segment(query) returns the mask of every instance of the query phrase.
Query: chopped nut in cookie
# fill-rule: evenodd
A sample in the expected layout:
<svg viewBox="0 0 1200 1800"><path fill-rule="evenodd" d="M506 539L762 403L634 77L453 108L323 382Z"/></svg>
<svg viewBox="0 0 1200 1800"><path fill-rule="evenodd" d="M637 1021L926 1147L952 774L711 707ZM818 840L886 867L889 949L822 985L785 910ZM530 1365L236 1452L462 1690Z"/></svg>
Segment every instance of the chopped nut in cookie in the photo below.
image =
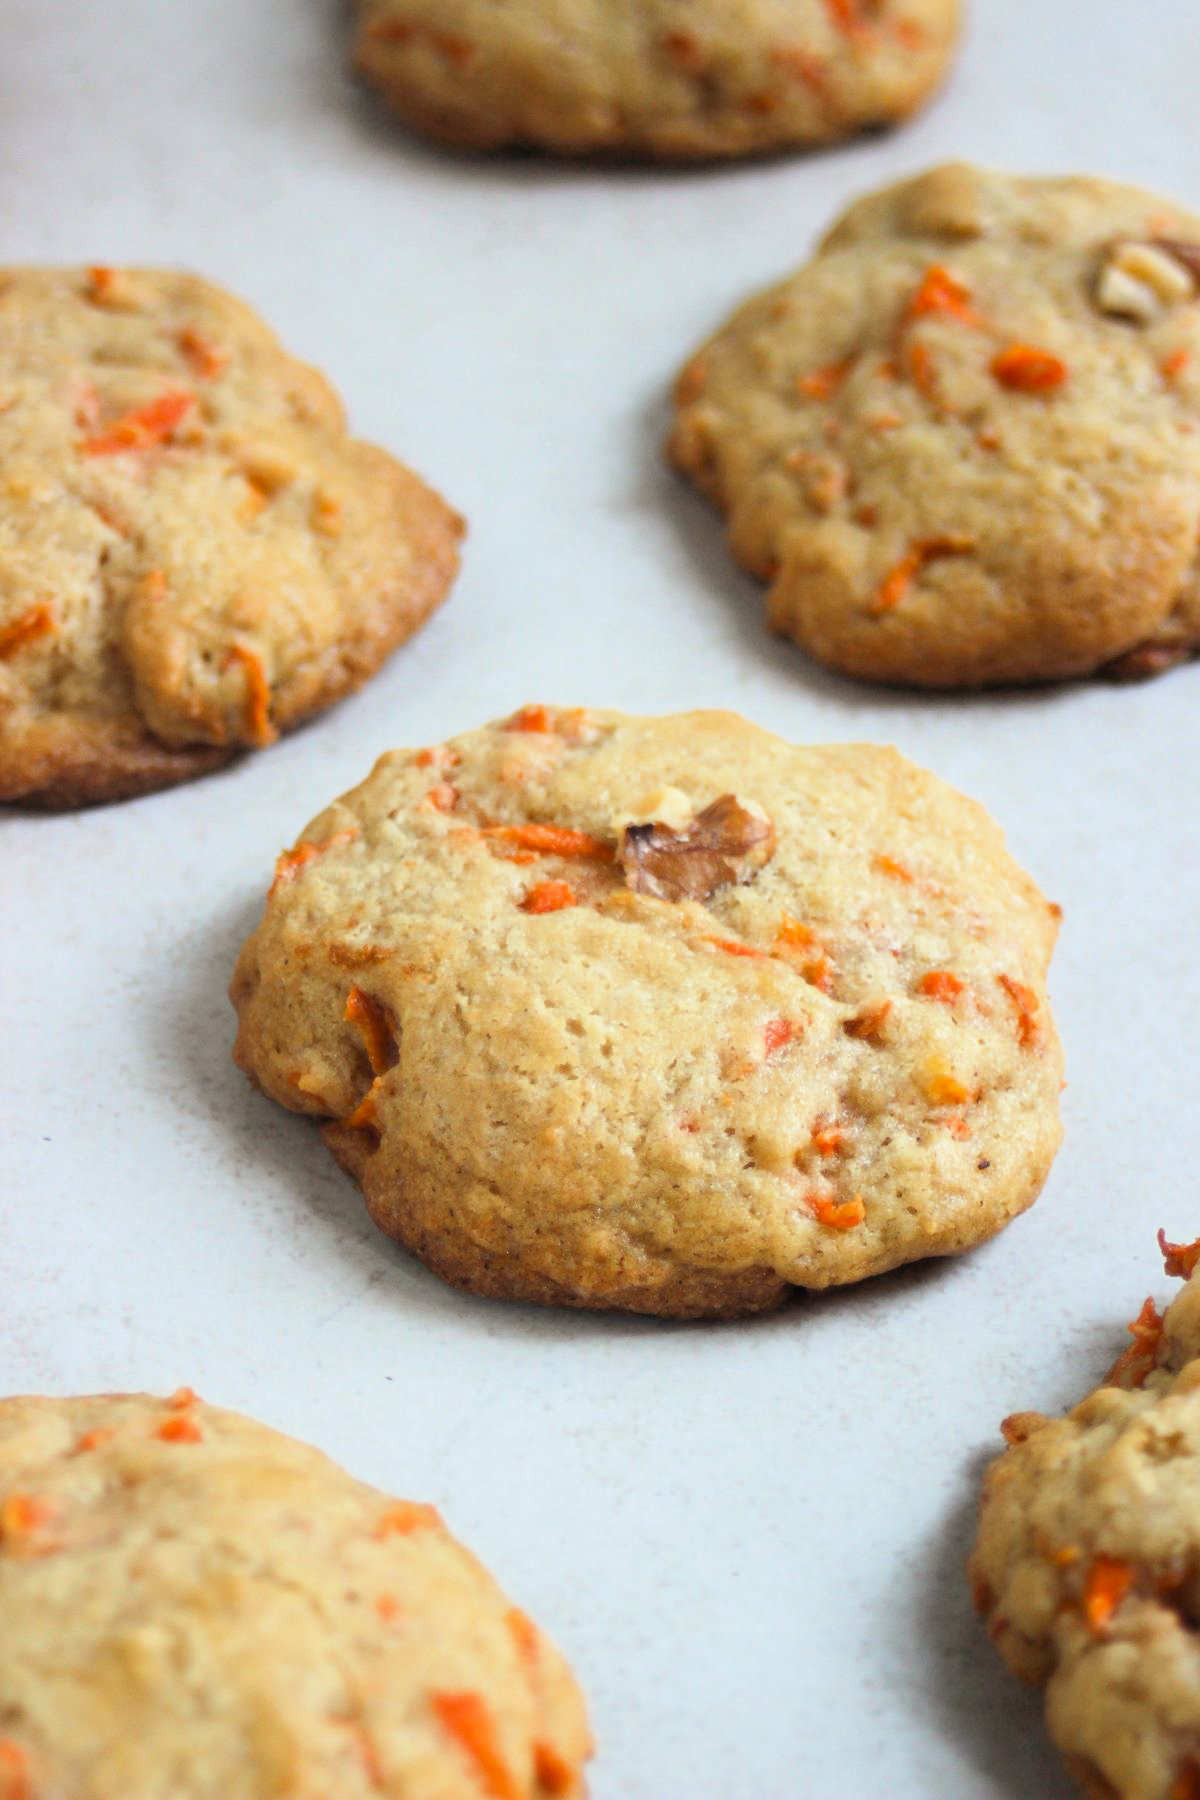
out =
<svg viewBox="0 0 1200 1800"><path fill-rule="evenodd" d="M751 810L729 793L718 798L681 828L662 820L626 824L621 836L620 853L628 885L633 891L668 900L707 900L718 888L750 881L774 853L775 833L772 823L759 809Z"/></svg>
<svg viewBox="0 0 1200 1800"><path fill-rule="evenodd" d="M1116 245L1101 270L1097 288L1097 300L1103 312L1147 324L1157 321L1170 307L1194 299L1200 277L1200 246L1166 241L1160 244L1129 242Z"/></svg>

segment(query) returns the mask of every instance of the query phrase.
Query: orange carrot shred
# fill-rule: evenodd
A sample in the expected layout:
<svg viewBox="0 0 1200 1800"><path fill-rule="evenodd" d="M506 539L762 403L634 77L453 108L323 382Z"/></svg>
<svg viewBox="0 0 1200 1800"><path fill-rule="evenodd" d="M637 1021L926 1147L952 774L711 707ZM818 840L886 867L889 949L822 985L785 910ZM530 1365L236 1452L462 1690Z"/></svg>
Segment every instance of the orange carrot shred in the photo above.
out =
<svg viewBox="0 0 1200 1800"><path fill-rule="evenodd" d="M805 980L820 991L827 994L831 993L834 985L836 972L833 964L829 957L823 954L802 965L800 972Z"/></svg>
<svg viewBox="0 0 1200 1800"><path fill-rule="evenodd" d="M1165 1272L1168 1276L1185 1279L1191 1276L1200 1260L1200 1238L1186 1245L1172 1243L1166 1239L1165 1230L1159 1229L1157 1239L1164 1260Z"/></svg>
<svg viewBox="0 0 1200 1800"><path fill-rule="evenodd" d="M317 844L304 840L292 850L282 852L276 862L274 879L268 894L268 900L282 887L290 883L303 868L336 846L352 841L358 836L358 827L353 827L334 834L322 843Z"/></svg>
<svg viewBox="0 0 1200 1800"><path fill-rule="evenodd" d="M1039 1006L1038 996L1032 988L1005 974L1000 974L996 978L1013 1002L1018 1014L1018 1040L1022 1048L1030 1048L1037 1042L1039 1033L1036 1016Z"/></svg>
<svg viewBox="0 0 1200 1800"><path fill-rule="evenodd" d="M198 1402L199 1397L190 1386L183 1386L174 1391L166 1402L167 1406L174 1411L184 1411Z"/></svg>
<svg viewBox="0 0 1200 1800"><path fill-rule="evenodd" d="M229 352L215 345L192 327L186 327L179 334L180 348L199 378L206 380L213 379L223 371L230 359Z"/></svg>
<svg viewBox="0 0 1200 1800"><path fill-rule="evenodd" d="M946 315L966 323L979 324L979 318L970 305L971 294L967 286L943 266L934 264L927 269L909 305L909 318L918 318L933 315Z"/></svg>
<svg viewBox="0 0 1200 1800"><path fill-rule="evenodd" d="M356 1024L362 1036L369 1064L375 1077L384 1074L396 1061L395 1037L389 1013L385 1006L355 985L348 992L343 1017L346 1022Z"/></svg>
<svg viewBox="0 0 1200 1800"><path fill-rule="evenodd" d="M800 1034L800 1028L790 1021L782 1018L773 1018L767 1022L764 1029L765 1055L768 1059Z"/></svg>
<svg viewBox="0 0 1200 1800"><path fill-rule="evenodd" d="M393 1536L408 1536L419 1530L436 1527L442 1523L437 1508L427 1504L402 1501L393 1503L380 1517L374 1528L373 1535L378 1541Z"/></svg>
<svg viewBox="0 0 1200 1800"><path fill-rule="evenodd" d="M375 1077L363 1098L343 1122L349 1129L361 1129L373 1126L375 1122L378 1096L384 1077L380 1075Z"/></svg>
<svg viewBox="0 0 1200 1800"><path fill-rule="evenodd" d="M764 958L769 954L762 950L735 941L714 936L706 936L703 941L712 945L718 950L731 956L751 958Z"/></svg>
<svg viewBox="0 0 1200 1800"><path fill-rule="evenodd" d="M377 1596L375 1603L375 1609L378 1616L385 1622L393 1622L400 1615L401 1607L397 1597L390 1593L383 1593Z"/></svg>
<svg viewBox="0 0 1200 1800"><path fill-rule="evenodd" d="M844 35L853 38L869 37L869 29L859 14L857 0L826 0L826 8L836 29Z"/></svg>
<svg viewBox="0 0 1200 1800"><path fill-rule="evenodd" d="M34 1534L49 1522L53 1515L49 1503L39 1496L16 1492L7 1496L0 1508L0 1542L21 1540Z"/></svg>
<svg viewBox="0 0 1200 1800"><path fill-rule="evenodd" d="M50 607L42 603L30 609L8 625L0 628L0 659L7 658L26 645L55 632L55 617Z"/></svg>
<svg viewBox="0 0 1200 1800"><path fill-rule="evenodd" d="M839 1203L825 1196L812 1195L805 1201L813 1215L822 1226L840 1231L854 1229L865 1222L866 1208L861 1195L856 1195L850 1200Z"/></svg>
<svg viewBox="0 0 1200 1800"><path fill-rule="evenodd" d="M458 766L461 759L457 753L445 745L438 745L417 751L415 760L417 767L434 767L440 770L449 770Z"/></svg>
<svg viewBox="0 0 1200 1800"><path fill-rule="evenodd" d="M960 1141L965 1141L972 1136L971 1130L964 1115L959 1111L946 1116L942 1123L951 1136Z"/></svg>
<svg viewBox="0 0 1200 1800"><path fill-rule="evenodd" d="M517 1647L523 1658L529 1662L537 1661L540 1645L539 1634L532 1620L519 1607L510 1607L505 1616L505 1621Z"/></svg>
<svg viewBox="0 0 1200 1800"><path fill-rule="evenodd" d="M483 1789L494 1800L522 1800L521 1790L502 1754L495 1725L490 1711L482 1696L475 1692L433 1692L431 1699L433 1708L447 1732L456 1739L470 1760Z"/></svg>
<svg viewBox="0 0 1200 1800"><path fill-rule="evenodd" d="M501 825L485 826L481 834L534 852L608 862L613 860L614 849L587 833L565 827L531 823L520 825Z"/></svg>
<svg viewBox="0 0 1200 1800"><path fill-rule="evenodd" d="M1172 382L1190 366L1192 359L1191 352L1182 346L1167 355L1161 366L1162 375L1168 382Z"/></svg>
<svg viewBox="0 0 1200 1800"><path fill-rule="evenodd" d="M886 853L880 853L874 859L874 866L877 871L900 881L911 884L915 882L915 876L907 867Z"/></svg>
<svg viewBox="0 0 1200 1800"><path fill-rule="evenodd" d="M812 1145L822 1157L835 1154L843 1144L845 1137L844 1129L831 1124L830 1126L814 1126L811 1133Z"/></svg>
<svg viewBox="0 0 1200 1800"><path fill-rule="evenodd" d="M81 1434L74 1446L73 1454L87 1453L100 1447L114 1438L115 1434L112 1428L98 1427Z"/></svg>
<svg viewBox="0 0 1200 1800"><path fill-rule="evenodd" d="M893 1009L893 1003L888 999L844 1022L843 1029L848 1036L859 1039L868 1040L877 1036Z"/></svg>
<svg viewBox="0 0 1200 1800"><path fill-rule="evenodd" d="M103 434L85 441L83 448L88 455L116 454L149 449L165 442L196 404L195 396L185 390L169 390L155 399L118 418Z"/></svg>
<svg viewBox="0 0 1200 1800"><path fill-rule="evenodd" d="M156 1436L169 1443L188 1444L200 1443L203 1439L203 1434L193 1419L184 1414L176 1413L169 1418L159 1427Z"/></svg>
<svg viewBox="0 0 1200 1800"><path fill-rule="evenodd" d="M520 903L522 911L539 916L578 905L578 896L567 883L559 881L545 881L537 884L528 891Z"/></svg>
<svg viewBox="0 0 1200 1800"><path fill-rule="evenodd" d="M1094 1561L1086 1578L1083 1597L1083 1610L1086 1621L1094 1635L1102 1636L1106 1634L1113 1615L1132 1586L1133 1572L1129 1564L1123 1560L1102 1556Z"/></svg>
<svg viewBox="0 0 1200 1800"><path fill-rule="evenodd" d="M1068 373L1067 366L1061 359L1049 352L1032 346L1017 343L998 353L991 362L990 369L993 376L1002 386L1014 391L1033 393L1049 392L1066 382Z"/></svg>
<svg viewBox="0 0 1200 1800"><path fill-rule="evenodd" d="M29 1767L27 1755L23 1748L8 1738L0 1738L0 1800L33 1800L33 1791L29 1781Z"/></svg>
<svg viewBox="0 0 1200 1800"><path fill-rule="evenodd" d="M1106 1377L1107 1383L1128 1381L1130 1386L1141 1387L1156 1364L1158 1351L1164 1333L1164 1320L1158 1311L1153 1298L1147 1296L1137 1318L1126 1327L1134 1341L1119 1356Z"/></svg>
<svg viewBox="0 0 1200 1800"><path fill-rule="evenodd" d="M261 657L252 649L242 643L234 643L230 648L222 666L227 668L237 661L244 668L246 677L245 727L247 739L256 747L264 747L273 742L278 735L270 720L270 686Z"/></svg>
<svg viewBox="0 0 1200 1800"><path fill-rule="evenodd" d="M568 1792L574 1779L574 1770L550 1743L544 1740L537 1740L534 1745L534 1771L537 1782L542 1791L551 1796L561 1796Z"/></svg>
<svg viewBox="0 0 1200 1800"><path fill-rule="evenodd" d="M548 708L543 705L527 705L514 714L506 723L504 729L511 731L545 733L552 730Z"/></svg>
<svg viewBox="0 0 1200 1800"><path fill-rule="evenodd" d="M459 799L459 790L450 783L440 783L431 789L426 797L427 803L434 809L443 813L453 811Z"/></svg>
<svg viewBox="0 0 1200 1800"><path fill-rule="evenodd" d="M965 539L949 538L935 538L917 542L909 551L889 572L880 586L869 609L874 615L879 616L891 610L904 599L916 578L928 564L949 557L967 554L973 546Z"/></svg>
<svg viewBox="0 0 1200 1800"><path fill-rule="evenodd" d="M803 396L819 400L827 399L838 390L853 366L855 358L851 356L795 378L795 388Z"/></svg>
<svg viewBox="0 0 1200 1800"><path fill-rule="evenodd" d="M816 934L808 926L784 913L776 937L776 943L798 948L812 948L817 942Z"/></svg>
<svg viewBox="0 0 1200 1800"><path fill-rule="evenodd" d="M918 984L918 991L924 996L951 1006L965 991L965 983L950 971L940 970L933 970L926 973Z"/></svg>

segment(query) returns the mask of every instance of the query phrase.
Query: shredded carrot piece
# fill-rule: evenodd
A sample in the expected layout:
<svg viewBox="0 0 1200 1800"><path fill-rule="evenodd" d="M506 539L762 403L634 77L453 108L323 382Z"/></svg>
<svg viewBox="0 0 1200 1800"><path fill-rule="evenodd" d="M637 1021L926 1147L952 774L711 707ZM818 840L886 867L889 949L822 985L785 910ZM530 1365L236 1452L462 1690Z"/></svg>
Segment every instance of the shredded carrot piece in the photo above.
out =
<svg viewBox="0 0 1200 1800"><path fill-rule="evenodd" d="M932 354L928 346L920 341L910 345L908 353L910 370L913 382L919 392L928 398L935 398L934 366Z"/></svg>
<svg viewBox="0 0 1200 1800"><path fill-rule="evenodd" d="M183 1386L174 1391L166 1403L169 1408L176 1411L182 1411L198 1403L199 1397L190 1386Z"/></svg>
<svg viewBox="0 0 1200 1800"><path fill-rule="evenodd" d="M203 1439L202 1431L193 1419L184 1414L176 1413L159 1426L156 1436L169 1443L200 1443Z"/></svg>
<svg viewBox="0 0 1200 1800"><path fill-rule="evenodd" d="M804 979L823 993L828 994L832 992L835 982L836 972L833 962L823 952L820 956L802 965L800 972Z"/></svg>
<svg viewBox="0 0 1200 1800"><path fill-rule="evenodd" d="M544 705L525 705L506 722L504 729L511 731L546 733L552 730L549 709Z"/></svg>
<svg viewBox="0 0 1200 1800"><path fill-rule="evenodd" d="M33 1800L33 1791L29 1781L29 1765L27 1755L23 1748L9 1738L0 1738L0 1800Z"/></svg>
<svg viewBox="0 0 1200 1800"><path fill-rule="evenodd" d="M554 1747L546 1740L537 1740L534 1745L534 1770L537 1783L544 1793L553 1796L559 1796L567 1793L574 1780L574 1770Z"/></svg>
<svg viewBox="0 0 1200 1800"><path fill-rule="evenodd" d="M1130 1386L1141 1387L1156 1364L1158 1351L1164 1333L1164 1318L1159 1313L1153 1299L1149 1296L1144 1302L1138 1316L1126 1327L1134 1341L1119 1356L1106 1377L1107 1383L1128 1381Z"/></svg>
<svg viewBox="0 0 1200 1800"><path fill-rule="evenodd" d="M74 1446L73 1454L87 1453L100 1447L114 1438L115 1434L113 1428L98 1427L81 1434Z"/></svg>
<svg viewBox="0 0 1200 1800"><path fill-rule="evenodd" d="M1189 1278L1200 1261L1200 1238L1187 1245L1171 1243L1166 1238L1164 1230L1160 1228L1157 1239L1165 1263L1165 1273L1169 1276L1185 1279Z"/></svg>
<svg viewBox="0 0 1200 1800"><path fill-rule="evenodd" d="M894 21L892 28L893 35L904 48L915 50L923 47L927 41L926 34L922 27L913 21L905 19Z"/></svg>
<svg viewBox="0 0 1200 1800"><path fill-rule="evenodd" d="M110 295L116 279L115 271L112 267L96 265L87 269L90 298L101 303Z"/></svg>
<svg viewBox="0 0 1200 1800"><path fill-rule="evenodd" d="M470 1760L485 1792L495 1800L522 1800L521 1789L502 1755L493 1718L482 1696L474 1691L436 1692L431 1696L433 1708L447 1732L456 1739Z"/></svg>
<svg viewBox="0 0 1200 1800"><path fill-rule="evenodd" d="M536 1661L540 1650L539 1634L532 1620L521 1609L514 1606L509 1608L505 1616L506 1624L522 1657L529 1662Z"/></svg>
<svg viewBox="0 0 1200 1800"><path fill-rule="evenodd" d="M929 1098L935 1105L958 1107L970 1099L970 1091L952 1072L942 1057L936 1055L929 1058L924 1073L924 1085Z"/></svg>
<svg viewBox="0 0 1200 1800"><path fill-rule="evenodd" d="M893 1009L893 1002L886 1000L844 1023L843 1029L848 1036L860 1039L871 1039L877 1036Z"/></svg>
<svg viewBox="0 0 1200 1800"><path fill-rule="evenodd" d="M349 1129L361 1129L374 1125L379 1090L384 1080L384 1075L379 1075L374 1078L370 1087L359 1103L343 1122Z"/></svg>
<svg viewBox="0 0 1200 1800"><path fill-rule="evenodd" d="M1096 1636L1103 1636L1107 1631L1113 1615L1132 1586L1133 1572L1129 1564L1122 1560L1101 1556L1094 1561L1087 1575L1083 1596L1083 1611L1088 1626Z"/></svg>
<svg viewBox="0 0 1200 1800"><path fill-rule="evenodd" d="M822 1157L835 1154L844 1142L845 1134L843 1129L835 1125L814 1126L811 1133L812 1145Z"/></svg>
<svg viewBox="0 0 1200 1800"><path fill-rule="evenodd" d="M1169 382L1173 381L1190 366L1192 359L1191 353L1187 348L1179 347L1168 355L1164 360L1161 366L1162 375Z"/></svg>
<svg viewBox="0 0 1200 1800"><path fill-rule="evenodd" d="M1067 366L1060 358L1042 349L1017 343L998 353L991 362L990 369L993 376L1001 385L1015 391L1034 393L1048 392L1063 384L1068 376Z"/></svg>
<svg viewBox="0 0 1200 1800"><path fill-rule="evenodd" d="M1013 1002L1018 1014L1018 1040L1022 1048L1030 1048L1037 1042L1039 1033L1036 1015L1039 1008L1039 1000L1033 989L1005 974L1001 974L996 978Z"/></svg>
<svg viewBox="0 0 1200 1800"><path fill-rule="evenodd" d="M855 1195L852 1199L839 1203L825 1196L810 1195L805 1203L817 1221L825 1227L840 1231L853 1229L865 1222L866 1208L861 1195Z"/></svg>
<svg viewBox="0 0 1200 1800"><path fill-rule="evenodd" d="M248 740L257 747L264 747L274 741L278 734L270 722L270 687L261 657L249 647L241 643L235 643L230 648L222 665L227 668L237 661L244 669L246 676L246 696L245 729Z"/></svg>
<svg viewBox="0 0 1200 1800"><path fill-rule="evenodd" d="M380 1541L392 1536L408 1536L420 1530L440 1526L441 1518L436 1508L429 1504L399 1501L389 1507L381 1516L374 1527L373 1536Z"/></svg>
<svg viewBox="0 0 1200 1800"><path fill-rule="evenodd" d="M442 770L450 770L457 767L461 759L457 753L444 744L419 750L415 757L417 767L432 767Z"/></svg>
<svg viewBox="0 0 1200 1800"><path fill-rule="evenodd" d="M378 1616L385 1622L393 1622L400 1614L402 1609L396 1596L390 1593L383 1593L377 1596L375 1603L375 1609Z"/></svg>
<svg viewBox="0 0 1200 1800"><path fill-rule="evenodd" d="M935 538L916 543L885 577L869 609L876 616L889 612L905 598L914 581L928 564L947 557L966 554L971 547L965 540L948 538Z"/></svg>
<svg viewBox="0 0 1200 1800"><path fill-rule="evenodd" d="M537 884L528 891L520 904L525 912L537 915L558 911L578 905L578 896L568 884L560 881L545 881Z"/></svg>
<svg viewBox="0 0 1200 1800"><path fill-rule="evenodd" d="M769 1058L784 1047L796 1037L800 1035L801 1029L792 1022L782 1018L774 1018L768 1021L764 1029L765 1049L765 1057Z"/></svg>
<svg viewBox="0 0 1200 1800"><path fill-rule="evenodd" d="M810 373L798 376L795 380L796 389L801 395L818 400L827 399L838 390L853 366L855 358L851 356Z"/></svg>
<svg viewBox="0 0 1200 1800"><path fill-rule="evenodd" d="M946 315L967 323L976 324L981 321L970 305L971 295L968 287L943 266L935 264L927 269L908 309L910 319L935 315Z"/></svg>
<svg viewBox="0 0 1200 1800"><path fill-rule="evenodd" d="M844 35L853 38L862 38L870 35L868 27L860 16L858 10L857 0L826 0L826 7L835 28Z"/></svg>
<svg viewBox="0 0 1200 1800"><path fill-rule="evenodd" d="M356 1024L362 1036L369 1064L375 1076L383 1075L396 1061L395 1038L392 1022L387 1007L356 986L352 986L348 993L343 1016L346 1022Z"/></svg>
<svg viewBox="0 0 1200 1800"><path fill-rule="evenodd" d="M38 1496L16 1492L7 1496L0 1508L0 1541L6 1542L22 1540L35 1534L50 1521L53 1515L52 1509L47 1501Z"/></svg>
<svg viewBox="0 0 1200 1800"><path fill-rule="evenodd" d="M778 944L799 948L812 948L817 942L817 936L808 926L784 913L775 939Z"/></svg>
<svg viewBox="0 0 1200 1800"><path fill-rule="evenodd" d="M532 823L521 825L497 825L484 827L481 835L542 854L551 854L608 862L613 860L613 848L587 833L569 828Z"/></svg>
<svg viewBox="0 0 1200 1800"><path fill-rule="evenodd" d="M926 973L918 984L918 991L924 996L951 1006L965 991L965 983L950 971L934 970Z"/></svg>
<svg viewBox="0 0 1200 1800"><path fill-rule="evenodd" d="M960 1113L951 1113L942 1122L945 1128L951 1136L960 1141L968 1140L972 1134L964 1114Z"/></svg>
<svg viewBox="0 0 1200 1800"><path fill-rule="evenodd" d="M890 855L882 853L875 856L873 866L879 872L906 883L913 884L916 878L908 868Z"/></svg>
<svg viewBox="0 0 1200 1800"><path fill-rule="evenodd" d="M268 899L272 898L280 888L289 884L303 868L337 846L354 840L358 835L358 827L353 827L334 834L322 843L317 844L304 840L292 850L282 852L276 862L274 879L268 893Z"/></svg>
<svg viewBox="0 0 1200 1800"><path fill-rule="evenodd" d="M790 45L780 45L771 50L770 57L772 63L784 69L786 73L800 80L820 101L828 100L828 74L826 66L820 58ZM772 317L784 316L787 309L785 302L781 311L772 310Z"/></svg>
<svg viewBox="0 0 1200 1800"><path fill-rule="evenodd" d="M193 328L187 326L179 334L180 347L199 379L210 380L220 374L229 363L230 355L228 351L217 346Z"/></svg>
<svg viewBox="0 0 1200 1800"><path fill-rule="evenodd" d="M751 958L764 958L769 954L762 950L727 939L714 936L706 936L703 941L708 943L724 953L733 956Z"/></svg>
<svg viewBox="0 0 1200 1800"><path fill-rule="evenodd" d="M55 617L50 607L43 603L30 609L8 625L0 628L0 659L8 658L25 645L55 632Z"/></svg>
<svg viewBox="0 0 1200 1800"><path fill-rule="evenodd" d="M142 451L164 443L196 404L195 396L184 390L170 390L162 395L116 420L103 434L85 441L82 447L88 455L118 454L128 451Z"/></svg>
<svg viewBox="0 0 1200 1800"><path fill-rule="evenodd" d="M436 810L444 813L453 811L457 804L459 797L459 790L450 783L440 783L431 789L426 797L427 803Z"/></svg>

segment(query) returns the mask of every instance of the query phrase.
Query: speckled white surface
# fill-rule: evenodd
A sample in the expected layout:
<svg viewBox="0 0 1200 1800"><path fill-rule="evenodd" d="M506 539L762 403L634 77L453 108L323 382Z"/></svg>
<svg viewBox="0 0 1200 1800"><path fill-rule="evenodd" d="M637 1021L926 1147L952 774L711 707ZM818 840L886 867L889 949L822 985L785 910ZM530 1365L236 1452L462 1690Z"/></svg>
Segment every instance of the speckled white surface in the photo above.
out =
<svg viewBox="0 0 1200 1800"><path fill-rule="evenodd" d="M726 561L718 522L659 466L664 384L685 352L746 291L792 266L846 197L949 154L1021 169L1097 169L1200 201L1196 0L976 0L961 63L942 99L905 131L825 155L739 169L674 174L444 159L396 130L343 76L346 15L332 0L0 0L0 259L190 265L247 296L344 390L356 428L396 449L441 486L472 520L464 576L449 606L364 694L271 752L183 790L81 816L0 821L0 1390L170 1389L181 1382L321 1444L362 1476L434 1502L565 1647L590 1695L599 1745L594 1800L853 1800L1064 1795L1068 1789L1041 1737L1037 1705L999 1667L970 1613L961 1571L980 1465L1007 1410L1067 1404L1103 1372L1144 1293L1166 1288L1152 1238L1200 1231L1192 1136L1200 1034L1200 847L1195 816L1200 666L1149 685L962 700L909 700L833 680L763 633L759 592ZM532 697L649 711L727 703L794 738L888 740L988 803L1066 920L1051 987L1068 1053L1067 1142L1037 1209L984 1251L730 1327L669 1327L507 1308L454 1295L376 1234L310 1127L255 1096L232 1068L225 982L282 844L389 745L431 742Z"/></svg>

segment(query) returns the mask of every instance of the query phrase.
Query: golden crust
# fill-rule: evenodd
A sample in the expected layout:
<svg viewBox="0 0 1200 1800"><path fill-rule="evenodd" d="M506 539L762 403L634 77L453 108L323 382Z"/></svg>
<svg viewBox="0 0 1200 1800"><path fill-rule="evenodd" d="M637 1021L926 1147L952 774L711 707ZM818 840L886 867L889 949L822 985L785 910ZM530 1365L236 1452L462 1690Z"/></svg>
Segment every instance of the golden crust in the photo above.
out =
<svg viewBox="0 0 1200 1800"><path fill-rule="evenodd" d="M1195 650L1200 634L1200 219L1141 191L1094 179L1017 179L952 164L860 200L831 231L807 268L748 303L689 361L679 379L668 456L728 517L732 554L768 584L768 622L820 661L864 679L938 688L1063 679L1106 669L1124 677L1155 672ZM1184 261L1153 246L1183 240Z"/></svg>
<svg viewBox="0 0 1200 1800"><path fill-rule="evenodd" d="M266 1796L480 1800L486 1757L511 1800L583 1800L582 1767L591 1747L581 1696L558 1653L445 1528L432 1508L396 1501L354 1480L316 1451L240 1416L203 1405L185 1390L166 1402L142 1395L0 1401L0 1788L81 1800L154 1800L186 1792L190 1800L266 1800Z"/></svg>
<svg viewBox="0 0 1200 1800"><path fill-rule="evenodd" d="M959 0L703 0L682 12L671 0L515 0L501 8L479 0L360 0L360 21L354 44L354 65L410 125L446 145L475 150L530 144L563 155L628 154L680 160L735 156L832 141L853 131L899 120L917 108L941 78L958 32Z"/></svg>
<svg viewBox="0 0 1200 1800"><path fill-rule="evenodd" d="M956 1253L991 1235L1035 1198L1057 1147L1061 1054L1044 992L1057 915L1012 861L984 812L891 752L864 746L795 749L728 713L654 719L535 708L432 751L389 753L366 782L321 814L283 858L263 923L242 950L233 984L239 1063L274 1100L325 1121L326 1143L361 1183L373 1218L454 1284L502 1298L686 1316L729 1316L775 1305L790 1287L851 1282L922 1256ZM634 889L617 856L630 820L668 816L674 829L728 793L772 824L773 839L701 898L665 899Z"/></svg>
<svg viewBox="0 0 1200 1800"><path fill-rule="evenodd" d="M444 597L456 572L461 520L417 477L381 450L346 436L340 402L321 375L290 358L252 311L199 278L153 271L8 269L0 278L0 800L64 807L148 791L214 768L242 747L261 745L363 683Z"/></svg>

